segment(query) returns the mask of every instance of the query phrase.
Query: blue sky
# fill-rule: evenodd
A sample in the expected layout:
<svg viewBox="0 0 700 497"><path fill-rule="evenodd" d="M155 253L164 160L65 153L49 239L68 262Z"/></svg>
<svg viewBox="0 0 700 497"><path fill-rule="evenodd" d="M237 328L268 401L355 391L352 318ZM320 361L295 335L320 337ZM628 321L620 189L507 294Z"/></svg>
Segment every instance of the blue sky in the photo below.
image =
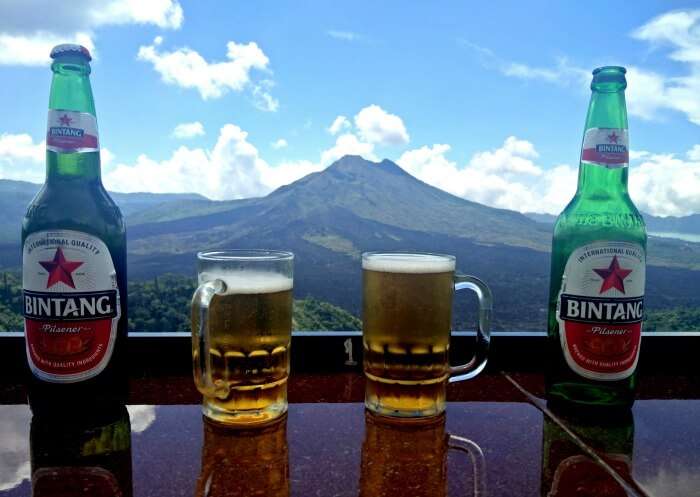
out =
<svg viewBox="0 0 700 497"><path fill-rule="evenodd" d="M358 2L342 5L337 2L194 2L170 0L147 2L81 0L68 4L58 20L45 15L38 0L0 5L0 73L7 98L0 124L0 177L42 181L46 105L50 80L46 54L57 40L79 40L95 52L92 77L103 149L106 186L117 190L196 191L216 199L260 195L312 171L320 170L343 153L359 153L373 159L388 157L423 180L466 198L502 208L558 212L574 190L582 130L589 95L590 70L602 64L617 64L629 67L630 146L636 152L630 179L633 197L645 210L662 215L681 215L700 211L700 145L700 96L700 12L687 2L638 2L612 10L607 2L492 2L488 3ZM173 133L177 125L199 123L183 127L191 136ZM339 116L344 116L333 131L328 129Z"/></svg>

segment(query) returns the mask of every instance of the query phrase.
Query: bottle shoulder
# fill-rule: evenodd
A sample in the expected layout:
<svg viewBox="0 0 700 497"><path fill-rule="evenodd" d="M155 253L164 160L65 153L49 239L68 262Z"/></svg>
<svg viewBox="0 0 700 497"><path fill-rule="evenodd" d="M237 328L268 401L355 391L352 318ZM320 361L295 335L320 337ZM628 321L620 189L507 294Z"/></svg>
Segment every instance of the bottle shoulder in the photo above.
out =
<svg viewBox="0 0 700 497"><path fill-rule="evenodd" d="M556 220L553 232L553 251L572 251L578 246L597 241L624 241L638 244L646 248L647 240L646 227L643 217L628 197L600 202L582 201L576 197Z"/></svg>
<svg viewBox="0 0 700 497"><path fill-rule="evenodd" d="M598 200L583 199L575 197L559 216L555 222L554 231L555 236L559 233L574 230L584 232L590 230L607 229L621 232L646 233L646 225L643 217L629 197L610 198Z"/></svg>
<svg viewBox="0 0 700 497"><path fill-rule="evenodd" d="M92 183L67 182L56 184L45 184L40 190L29 205L22 223L23 240L29 233L49 229L69 229L86 232L116 243L120 243L120 239L125 238L125 224L119 208L100 183Z"/></svg>

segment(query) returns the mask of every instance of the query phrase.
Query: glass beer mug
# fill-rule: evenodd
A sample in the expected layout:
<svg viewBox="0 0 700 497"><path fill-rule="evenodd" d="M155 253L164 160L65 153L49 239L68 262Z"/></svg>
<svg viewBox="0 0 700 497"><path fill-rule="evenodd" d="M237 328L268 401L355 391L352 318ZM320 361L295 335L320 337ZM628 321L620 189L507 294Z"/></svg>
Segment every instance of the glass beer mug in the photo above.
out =
<svg viewBox="0 0 700 497"><path fill-rule="evenodd" d="M261 250L224 250L198 253L198 273L199 285L192 299L192 336L194 380L203 397L203 413L212 420L226 424L244 425L266 423L284 414L287 409L287 381L290 369L290 351L292 320L293 256L290 252Z"/></svg>
<svg viewBox="0 0 700 497"><path fill-rule="evenodd" d="M445 409L446 383L472 378L482 371L486 364L490 338L490 319L492 308L492 297L488 286L476 277L455 275L455 256L421 253L364 253L362 257L363 277L363 330L364 368L366 379L366 407L379 415L406 417L426 417L440 415ZM475 291L479 301L479 316L477 330L477 347L473 359L467 364L451 367L449 363L449 354L453 292L464 289Z"/></svg>

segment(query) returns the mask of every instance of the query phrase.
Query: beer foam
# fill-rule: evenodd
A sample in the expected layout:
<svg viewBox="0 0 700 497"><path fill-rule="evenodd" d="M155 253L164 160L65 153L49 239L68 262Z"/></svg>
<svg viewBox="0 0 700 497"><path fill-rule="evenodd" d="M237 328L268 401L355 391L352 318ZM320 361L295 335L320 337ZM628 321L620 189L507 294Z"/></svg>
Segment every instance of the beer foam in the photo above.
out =
<svg viewBox="0 0 700 497"><path fill-rule="evenodd" d="M380 272L397 273L409 273L413 274L426 273L435 273L450 272L455 270L455 261L453 258L428 254L378 254L363 259L362 264L363 269Z"/></svg>
<svg viewBox="0 0 700 497"><path fill-rule="evenodd" d="M224 282L226 286L225 294L248 294L271 293L289 290L293 289L293 279L287 276L277 273L248 270L221 270L217 271L205 272L200 275L200 282L211 281L218 279Z"/></svg>

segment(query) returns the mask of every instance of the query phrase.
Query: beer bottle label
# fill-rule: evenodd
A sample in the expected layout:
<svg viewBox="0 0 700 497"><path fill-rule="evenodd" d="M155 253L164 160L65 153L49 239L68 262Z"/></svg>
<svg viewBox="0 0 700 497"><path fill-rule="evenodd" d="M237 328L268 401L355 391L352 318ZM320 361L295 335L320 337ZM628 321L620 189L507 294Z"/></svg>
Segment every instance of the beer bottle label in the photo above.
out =
<svg viewBox="0 0 700 497"><path fill-rule="evenodd" d="M585 131L581 155L581 161L605 167L610 169L614 168L627 167L629 162L628 137L628 133L627 129L617 128L591 128Z"/></svg>
<svg viewBox="0 0 700 497"><path fill-rule="evenodd" d="M89 113L66 110L49 109L48 114L48 119L46 143L47 149L55 152L66 153L94 152L99 150L99 145L97 123L95 116Z"/></svg>
<svg viewBox="0 0 700 497"><path fill-rule="evenodd" d="M566 362L573 371L586 378L597 380L619 380L630 376L635 370L638 359L644 310L645 264L645 251L640 245L626 242L598 241L578 248L567 259L557 304L557 320L559 324L561 344Z"/></svg>
<svg viewBox="0 0 700 497"><path fill-rule="evenodd" d="M23 309L25 320L26 350L30 367L35 376L49 382L68 383L86 380L99 374L107 365L112 355L120 313L120 298L115 268L108 248L100 239L82 232L66 230L34 232L27 237L23 249Z"/></svg>
<svg viewBox="0 0 700 497"><path fill-rule="evenodd" d="M47 467L36 469L32 476L32 495L36 497L89 495L95 497L119 497L124 495L116 477L112 472L104 468L96 466L69 466L65 467Z"/></svg>

